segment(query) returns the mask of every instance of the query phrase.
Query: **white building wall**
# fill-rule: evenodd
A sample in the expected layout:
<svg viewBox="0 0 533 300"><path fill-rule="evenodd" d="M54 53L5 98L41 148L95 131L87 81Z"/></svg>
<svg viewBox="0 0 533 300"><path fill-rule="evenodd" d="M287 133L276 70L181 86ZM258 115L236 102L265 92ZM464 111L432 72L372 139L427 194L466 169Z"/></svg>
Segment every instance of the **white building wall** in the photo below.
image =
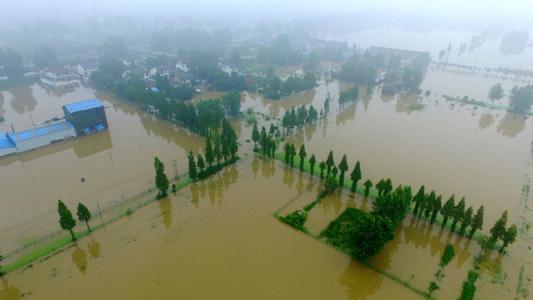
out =
<svg viewBox="0 0 533 300"><path fill-rule="evenodd" d="M0 157L2 157L8 155L13 154L17 152L16 150L17 149L13 147L11 148L0 148Z"/></svg>
<svg viewBox="0 0 533 300"><path fill-rule="evenodd" d="M24 140L20 140L15 142L18 152L22 152L27 151L34 149L51 144L52 142L59 141L70 138L76 137L76 134L74 128L69 128L64 130L47 134L47 135L36 137Z"/></svg>

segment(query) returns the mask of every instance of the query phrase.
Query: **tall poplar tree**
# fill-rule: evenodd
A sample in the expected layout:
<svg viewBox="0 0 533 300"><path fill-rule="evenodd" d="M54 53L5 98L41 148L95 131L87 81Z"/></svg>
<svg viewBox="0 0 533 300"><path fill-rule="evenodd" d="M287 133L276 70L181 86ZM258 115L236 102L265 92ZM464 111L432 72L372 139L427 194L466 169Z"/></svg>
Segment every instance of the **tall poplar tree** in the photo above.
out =
<svg viewBox="0 0 533 300"><path fill-rule="evenodd" d="M512 225L509 229L506 230L501 238L502 238L503 244L501 248L500 247L500 252L503 252L504 250L508 245L513 243L516 239L517 234L517 230L516 225Z"/></svg>
<svg viewBox="0 0 533 300"><path fill-rule="evenodd" d="M335 165L333 154L333 153L330 149L330 151L327 158L326 163L326 174L329 176L331 172L332 167Z"/></svg>
<svg viewBox="0 0 533 300"><path fill-rule="evenodd" d="M472 206L471 208L470 206L466 211L464 215L459 233L462 235L464 235L466 228L472 224L473 210Z"/></svg>
<svg viewBox="0 0 533 300"><path fill-rule="evenodd" d="M451 228L452 233L455 229L457 223L463 219L465 211L465 201L464 197L463 197L455 208L452 215L453 219L453 220Z"/></svg>
<svg viewBox="0 0 533 300"><path fill-rule="evenodd" d="M364 192L364 196L367 197L368 197L368 196L370 192L370 188L372 187L372 183L371 180L366 180L364 183L365 188Z"/></svg>
<svg viewBox="0 0 533 300"><path fill-rule="evenodd" d="M352 182L351 189L351 190L354 194L356 191L357 186L357 182L361 179L362 175L361 174L360 163L361 162L357 161L355 166L353 170L350 175L350 178Z"/></svg>
<svg viewBox="0 0 533 300"><path fill-rule="evenodd" d="M61 200L58 200L58 207L59 221L61 229L65 230L70 232L72 241L76 241L76 238L74 234L73 229L75 227L76 223L75 219L73 217L71 212Z"/></svg>
<svg viewBox="0 0 533 300"><path fill-rule="evenodd" d="M205 154L205 158L207 163L209 167L211 167L215 159L214 155L214 151L212 146L210 138L207 138L206 143Z"/></svg>
<svg viewBox="0 0 533 300"><path fill-rule="evenodd" d="M314 170L316 162L316 159L314 154L312 154L309 160L310 169L311 175L314 175Z"/></svg>
<svg viewBox="0 0 533 300"><path fill-rule="evenodd" d="M339 162L338 168L340 172L339 181L339 186L341 186L342 187L344 183L344 179L345 173L348 169L350 167L348 166L346 154L344 154L342 158L340 164Z"/></svg>
<svg viewBox="0 0 533 300"><path fill-rule="evenodd" d="M304 170L304 166L305 158L307 155L304 144L302 144L299 150L299 154L298 154L300 159L299 164L300 171L302 171Z"/></svg>
<svg viewBox="0 0 533 300"><path fill-rule="evenodd" d="M80 203L79 203L77 208L77 212L78 220L85 223L87 228L90 233L91 231L91 229L88 222L91 218L91 214L87 207L84 204Z"/></svg>
<svg viewBox="0 0 533 300"><path fill-rule="evenodd" d="M257 141L258 143L260 139L260 135L257 127L257 123L255 121L254 123L252 133L252 140L254 143L254 150L258 149L257 148Z"/></svg>
<svg viewBox="0 0 533 300"><path fill-rule="evenodd" d="M490 229L491 235L490 242L495 242L499 239L501 239L504 235L506 230L507 216L508 214L506 209L502 215L496 222L492 228Z"/></svg>
<svg viewBox="0 0 533 300"><path fill-rule="evenodd" d="M196 164L192 150L188 155L189 176L192 180L198 179L197 178L197 171Z"/></svg>
<svg viewBox="0 0 533 300"><path fill-rule="evenodd" d="M155 176L155 180L156 186L159 190L158 196L156 197L160 198L164 197L167 195L167 191L169 187L169 181L165 173L164 172L164 165L156 156L154 159Z"/></svg>
<svg viewBox="0 0 533 300"><path fill-rule="evenodd" d="M323 161L321 161L319 165L320 173L320 178L323 179L324 177L324 171L326 168L326 163Z"/></svg>
<svg viewBox="0 0 533 300"><path fill-rule="evenodd" d="M481 230L483 226L483 222L484 208L485 207L481 206L476 213L472 221L471 230L469 236L470 240L471 239L477 230Z"/></svg>
<svg viewBox="0 0 533 300"><path fill-rule="evenodd" d="M413 214L416 216L418 215L419 209L422 202L425 196L425 188L423 184L419 189L416 195L414 196L413 201L415 204L415 206L413 210Z"/></svg>
<svg viewBox="0 0 533 300"><path fill-rule="evenodd" d="M443 220L442 227L442 228L445 227L450 217L453 216L455 208L455 202L454 195L452 195L444 205L442 209L442 214L444 218Z"/></svg>

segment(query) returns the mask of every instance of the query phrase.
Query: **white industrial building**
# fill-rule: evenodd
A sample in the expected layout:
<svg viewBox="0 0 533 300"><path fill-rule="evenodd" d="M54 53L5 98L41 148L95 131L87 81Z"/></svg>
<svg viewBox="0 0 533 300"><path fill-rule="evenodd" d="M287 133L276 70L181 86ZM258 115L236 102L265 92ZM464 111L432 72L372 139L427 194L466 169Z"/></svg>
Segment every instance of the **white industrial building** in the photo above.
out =
<svg viewBox="0 0 533 300"><path fill-rule="evenodd" d="M8 141L14 146L17 152L22 152L34 149L57 142L76 137L76 133L73 125L67 121L63 121L61 122L53 123L45 126L23 131L12 133L8 133L7 136Z"/></svg>
<svg viewBox="0 0 533 300"><path fill-rule="evenodd" d="M24 152L58 142L85 135L100 132L107 129L108 125L103 104L100 99L91 99L67 104L63 108L66 120L49 123L32 129L4 134L0 134L0 157L12 154Z"/></svg>
<svg viewBox="0 0 533 300"><path fill-rule="evenodd" d="M8 139L6 135L0 135L0 157L16 153L17 151L14 144Z"/></svg>

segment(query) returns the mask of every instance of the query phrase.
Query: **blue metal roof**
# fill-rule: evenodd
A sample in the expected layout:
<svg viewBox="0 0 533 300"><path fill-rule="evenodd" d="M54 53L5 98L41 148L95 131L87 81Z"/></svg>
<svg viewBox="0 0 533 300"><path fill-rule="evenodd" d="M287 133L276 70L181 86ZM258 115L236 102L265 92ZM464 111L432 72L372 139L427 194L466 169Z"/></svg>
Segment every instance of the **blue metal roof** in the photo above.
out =
<svg viewBox="0 0 533 300"><path fill-rule="evenodd" d="M72 103L64 105L64 107L69 113L73 113L77 112L96 108L101 107L103 107L103 103L99 99L95 98L96 99L91 99Z"/></svg>
<svg viewBox="0 0 533 300"><path fill-rule="evenodd" d="M28 140L37 137L46 135L51 133L65 130L69 129L73 129L75 127L71 123L67 121L56 123L49 125L28 130L18 132L14 133L8 133L7 136L11 143L15 143L21 141Z"/></svg>
<svg viewBox="0 0 533 300"><path fill-rule="evenodd" d="M0 149L13 148L16 146L8 139L7 135L3 134L1 135L0 136Z"/></svg>

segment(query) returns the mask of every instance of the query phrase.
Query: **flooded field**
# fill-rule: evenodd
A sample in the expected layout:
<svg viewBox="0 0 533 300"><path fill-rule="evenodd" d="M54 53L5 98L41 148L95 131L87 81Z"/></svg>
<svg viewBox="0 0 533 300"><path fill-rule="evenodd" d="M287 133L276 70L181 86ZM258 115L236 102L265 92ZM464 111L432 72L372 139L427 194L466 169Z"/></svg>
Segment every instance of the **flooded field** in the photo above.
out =
<svg viewBox="0 0 533 300"><path fill-rule="evenodd" d="M234 121L240 135L242 160L213 178L190 185L169 199L153 203L81 240L74 246L30 268L9 274L0 287L0 299L55 299L74 296L81 298L121 298L142 299L164 295L183 298L252 299L325 299L416 298L420 296L390 278L354 261L344 254L279 222L271 215L279 208L286 214L315 200L319 186L318 179L285 167L280 162L256 160L251 151L250 128ZM267 100L256 94L245 94L241 110L252 109L279 119L292 106L313 104L320 112L329 93L332 100L329 116L290 137L289 141L304 145L321 160L333 149L337 161L346 153L351 168L356 160L361 161L363 178L375 181L390 177L394 185L407 184L416 189L422 184L446 198L453 194L465 198L469 206L485 205L485 233L505 209L509 210L509 222L518 224L520 232L517 243L511 246L507 255L487 257L478 282L478 298L526 298L516 290L526 289L531 274L529 190L533 167L533 119L507 113L503 110L479 107L446 101L443 96L469 96L486 103L488 90L495 82L501 82L506 90L519 83L515 78L493 78L485 74L464 74L432 65L421 88L432 92L429 96L401 95L382 98L380 89L361 90L359 100L352 106L338 107L338 92L350 86L336 81L322 83L316 89L278 101ZM179 174L186 170L185 152L201 148L204 140L148 116L129 106L108 96L98 94L105 102L110 128L107 132L0 160L0 188L7 193L0 204L0 230L3 247L9 248L57 227L55 212L57 197L73 207L79 201L87 202L92 209L99 205L104 207L153 186L152 158L157 155L167 164L167 174L173 176L172 164L175 159ZM427 290L446 244L454 245L457 255L445 270L445 276L434 296L440 299L457 298L466 275L480 249L478 244L408 217L396 232L396 237L371 263L378 269L391 274L421 290ZM97 95L92 89L81 87L61 95L50 93L38 86L2 92L3 113L6 123L14 122L17 130L33 126L28 114L37 123L61 114L61 105ZM370 209L369 199L353 198L346 193L329 196L313 209L306 225L315 236L347 207ZM506 105L506 97L498 103Z"/></svg>
<svg viewBox="0 0 533 300"><path fill-rule="evenodd" d="M405 300L417 296L391 280L355 262L345 255L294 230L272 217L271 213L290 198L307 196L306 192L299 192L297 186L284 183L285 169L278 163L251 162L244 160L211 179L190 186L170 199L155 203L93 234L91 239L84 239L75 246L29 269L11 274L0 286L0 295L11 294L4 299L19 299L23 293L25 299L57 299L77 295L80 299L111 298L145 299L151 297L161 298L169 294L169 298L266 299L323 298L347 299L400 297Z"/></svg>

